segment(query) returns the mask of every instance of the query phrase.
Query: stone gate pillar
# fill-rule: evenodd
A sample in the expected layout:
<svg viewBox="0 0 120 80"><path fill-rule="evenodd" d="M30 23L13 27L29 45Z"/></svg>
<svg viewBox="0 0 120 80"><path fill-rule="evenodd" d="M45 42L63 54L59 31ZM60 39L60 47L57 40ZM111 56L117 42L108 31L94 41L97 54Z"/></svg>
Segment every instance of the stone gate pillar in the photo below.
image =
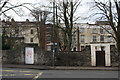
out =
<svg viewBox="0 0 120 80"><path fill-rule="evenodd" d="M110 51L110 45L108 44L103 46L105 46L105 66L111 66L111 62Z"/></svg>
<svg viewBox="0 0 120 80"><path fill-rule="evenodd" d="M95 45L92 44L91 47L91 66L96 66L96 56Z"/></svg>
<svg viewBox="0 0 120 80"><path fill-rule="evenodd" d="M111 66L111 62L110 51L110 44L105 43L102 43L98 44L91 44L91 66L96 66L96 50L97 52L96 47L99 47L104 46L105 54L105 66Z"/></svg>

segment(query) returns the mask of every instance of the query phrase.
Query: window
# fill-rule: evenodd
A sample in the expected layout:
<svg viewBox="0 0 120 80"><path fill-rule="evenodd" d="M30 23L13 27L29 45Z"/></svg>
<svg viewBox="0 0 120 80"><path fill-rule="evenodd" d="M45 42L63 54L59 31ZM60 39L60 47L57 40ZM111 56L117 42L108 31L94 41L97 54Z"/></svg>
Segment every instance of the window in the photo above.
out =
<svg viewBox="0 0 120 80"><path fill-rule="evenodd" d="M105 47L103 46L101 46L101 51L105 51Z"/></svg>
<svg viewBox="0 0 120 80"><path fill-rule="evenodd" d="M84 28L80 28L80 32L82 33L86 30Z"/></svg>
<svg viewBox="0 0 120 80"><path fill-rule="evenodd" d="M31 29L31 34L33 34L33 29Z"/></svg>
<svg viewBox="0 0 120 80"><path fill-rule="evenodd" d="M95 46L95 50L99 49L97 48L99 47Z"/></svg>
<svg viewBox="0 0 120 80"><path fill-rule="evenodd" d="M47 38L47 41L51 41L51 36L47 36L46 40Z"/></svg>
<svg viewBox="0 0 120 80"><path fill-rule="evenodd" d="M93 42L96 42L97 40L96 36L93 36Z"/></svg>
<svg viewBox="0 0 120 80"><path fill-rule="evenodd" d="M112 29L110 28L107 29L109 33L112 33Z"/></svg>
<svg viewBox="0 0 120 80"><path fill-rule="evenodd" d="M104 36L102 34L100 37L100 41L103 42L104 42Z"/></svg>
<svg viewBox="0 0 120 80"><path fill-rule="evenodd" d="M111 38L112 40L111 36L107 36L108 39L107 40L108 42L112 42Z"/></svg>
<svg viewBox="0 0 120 80"><path fill-rule="evenodd" d="M85 46L81 46L81 51L85 49Z"/></svg>
<svg viewBox="0 0 120 80"><path fill-rule="evenodd" d="M73 42L74 41L76 41L76 36L74 34L72 37Z"/></svg>
<svg viewBox="0 0 120 80"><path fill-rule="evenodd" d="M104 30L101 28L100 29L100 33L103 34L104 34Z"/></svg>
<svg viewBox="0 0 120 80"><path fill-rule="evenodd" d="M51 51L51 46L47 46L47 50L50 51Z"/></svg>
<svg viewBox="0 0 120 80"><path fill-rule="evenodd" d="M97 33L97 29L95 28L93 28L92 31L92 33Z"/></svg>
<svg viewBox="0 0 120 80"><path fill-rule="evenodd" d="M19 35L19 29L15 27L15 37L18 37Z"/></svg>
<svg viewBox="0 0 120 80"><path fill-rule="evenodd" d="M73 51L76 51L76 47L75 48L74 46Z"/></svg>
<svg viewBox="0 0 120 80"><path fill-rule="evenodd" d="M33 38L30 38L30 42L33 42Z"/></svg>
<svg viewBox="0 0 120 80"><path fill-rule="evenodd" d="M19 33L19 29L16 28L15 30L15 34L18 34Z"/></svg>
<svg viewBox="0 0 120 80"><path fill-rule="evenodd" d="M84 43L85 41L85 37L86 36L82 35L80 37L80 43Z"/></svg>

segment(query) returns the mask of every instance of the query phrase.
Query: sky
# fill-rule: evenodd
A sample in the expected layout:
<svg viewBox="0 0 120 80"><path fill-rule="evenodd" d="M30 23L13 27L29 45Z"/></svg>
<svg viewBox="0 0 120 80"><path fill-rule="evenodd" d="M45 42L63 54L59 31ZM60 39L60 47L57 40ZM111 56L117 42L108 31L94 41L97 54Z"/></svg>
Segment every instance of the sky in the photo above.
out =
<svg viewBox="0 0 120 80"><path fill-rule="evenodd" d="M89 2L92 2L92 0L87 1L89 0L82 0L82 2L78 8L76 14L75 13L76 16L79 15L82 17L78 20L78 24L80 22L85 23L90 22L94 22L94 20L87 19L83 19L87 17L90 12L90 9L91 5L89 5ZM17 21L25 21L26 19L30 19L28 20L32 21L35 19L30 15L30 11L28 9L21 7L19 9L15 9L17 13L17 14L11 10L5 13L9 15L7 16L11 16L10 17L15 19ZM37 6L45 5L49 6L53 4L48 2L53 0L10 0L9 2L14 5L20 4L23 3L28 3L37 4L34 6L38 7ZM33 7L29 5L25 5L31 9L33 8ZM44 10L44 6L42 9ZM78 0L73 0L76 1ZM58 0L60 1L62 0Z"/></svg>
<svg viewBox="0 0 120 80"><path fill-rule="evenodd" d="M22 21L27 19L25 18L29 18L30 14L30 11L27 9L23 7L19 7L19 9L15 8L15 9L18 14L17 14L12 10L7 11L6 14L12 18L13 18L18 21ZM35 3L45 4L46 6L46 0L42 1L44 0L9 0L10 3L14 5L18 5L24 3L28 3L37 4ZM31 9L34 8L30 5L24 5ZM3 16L3 18L4 18L4 17Z"/></svg>

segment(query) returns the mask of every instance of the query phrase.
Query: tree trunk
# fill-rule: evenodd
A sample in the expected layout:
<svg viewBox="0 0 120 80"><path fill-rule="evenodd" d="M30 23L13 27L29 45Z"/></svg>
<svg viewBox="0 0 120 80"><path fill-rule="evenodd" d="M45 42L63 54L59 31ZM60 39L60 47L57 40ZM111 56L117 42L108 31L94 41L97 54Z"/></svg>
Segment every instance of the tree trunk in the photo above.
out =
<svg viewBox="0 0 120 80"><path fill-rule="evenodd" d="M117 49L118 53L119 57L118 55L119 59L119 62L120 62L120 16L119 14L118 24L117 28L118 26L117 30L118 28L117 33ZM119 63L119 67L120 67L120 63Z"/></svg>
<svg viewBox="0 0 120 80"><path fill-rule="evenodd" d="M68 51L71 51L71 47L72 41L72 34L70 33L71 31L68 33Z"/></svg>
<svg viewBox="0 0 120 80"><path fill-rule="evenodd" d="M120 1L119 0L118 5L116 3L117 12L118 16L118 20L117 33L117 45L118 55L120 55ZM120 62L120 56L119 57L119 62ZM119 63L119 67L120 67L120 63Z"/></svg>
<svg viewBox="0 0 120 80"><path fill-rule="evenodd" d="M119 25L118 25L117 38L117 46L119 54L120 54L120 27L120 23L118 23Z"/></svg>

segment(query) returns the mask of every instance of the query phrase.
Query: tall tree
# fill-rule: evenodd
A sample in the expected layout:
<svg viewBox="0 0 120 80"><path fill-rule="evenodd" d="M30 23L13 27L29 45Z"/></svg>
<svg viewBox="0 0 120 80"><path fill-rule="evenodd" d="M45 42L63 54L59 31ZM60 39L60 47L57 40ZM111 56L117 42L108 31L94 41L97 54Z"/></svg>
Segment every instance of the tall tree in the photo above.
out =
<svg viewBox="0 0 120 80"><path fill-rule="evenodd" d="M71 51L72 45L72 38L73 28L74 20L75 22L78 18L79 20L79 16L77 17L76 18L75 13L77 9L81 2L82 1L78 0L79 1L75 2L72 0L63 0L62 4L61 2L55 4L59 5L58 6L58 15L57 16L64 22L65 26L63 27L64 26L60 27L59 27L63 32L64 36L63 34L64 41L63 39L63 44L64 50Z"/></svg>
<svg viewBox="0 0 120 80"><path fill-rule="evenodd" d="M44 34L43 35L44 31L43 30L45 29L45 25L47 21L48 17L51 12L47 11L44 11L39 8L34 8L36 9L31 10L31 14L35 19L37 22L36 27L37 25L37 35L39 42L39 46L42 50L43 48L43 47L45 44L42 45L43 41L45 41L43 37L42 37Z"/></svg>
<svg viewBox="0 0 120 80"><path fill-rule="evenodd" d="M101 14L103 16L101 17L105 19L109 22L110 26L114 32L114 33L111 34L114 35L114 39L115 39L118 52L119 54L120 52L120 1L118 0L107 0L106 2L102 2L100 1L94 0L95 4L100 11L101 12L97 14Z"/></svg>
<svg viewBox="0 0 120 80"><path fill-rule="evenodd" d="M5 17L7 17L7 20L9 18L10 19L11 17L8 16L8 14L6 12L10 11L10 10L14 11L17 15L19 15L16 9L19 9L20 7L26 7L27 9L26 4L30 4L30 3L20 3L20 4L16 4L16 5L12 3L11 3L11 0L0 0L0 17L1 15L4 15ZM5 40L9 38L5 36L8 35L8 32L10 36L9 37L10 40L8 40L10 45L11 44L11 47L13 47L13 45L14 43L12 41L13 41L13 37L12 36L18 35L16 33L13 33L11 32L12 30L18 31L18 30L15 30L15 26L16 26L16 24L12 24L10 27L11 27L9 30L8 28L6 29L7 28L2 25L2 22L0 21L0 26L2 26L3 29L2 30L3 33L2 33L2 41L4 42L2 44L4 45L5 44ZM4 19L5 19L5 18ZM1 20L1 19L0 20ZM3 22L4 23L4 22ZM11 42L10 42L11 41ZM12 43L11 43L12 42ZM13 43L13 44L12 43Z"/></svg>

